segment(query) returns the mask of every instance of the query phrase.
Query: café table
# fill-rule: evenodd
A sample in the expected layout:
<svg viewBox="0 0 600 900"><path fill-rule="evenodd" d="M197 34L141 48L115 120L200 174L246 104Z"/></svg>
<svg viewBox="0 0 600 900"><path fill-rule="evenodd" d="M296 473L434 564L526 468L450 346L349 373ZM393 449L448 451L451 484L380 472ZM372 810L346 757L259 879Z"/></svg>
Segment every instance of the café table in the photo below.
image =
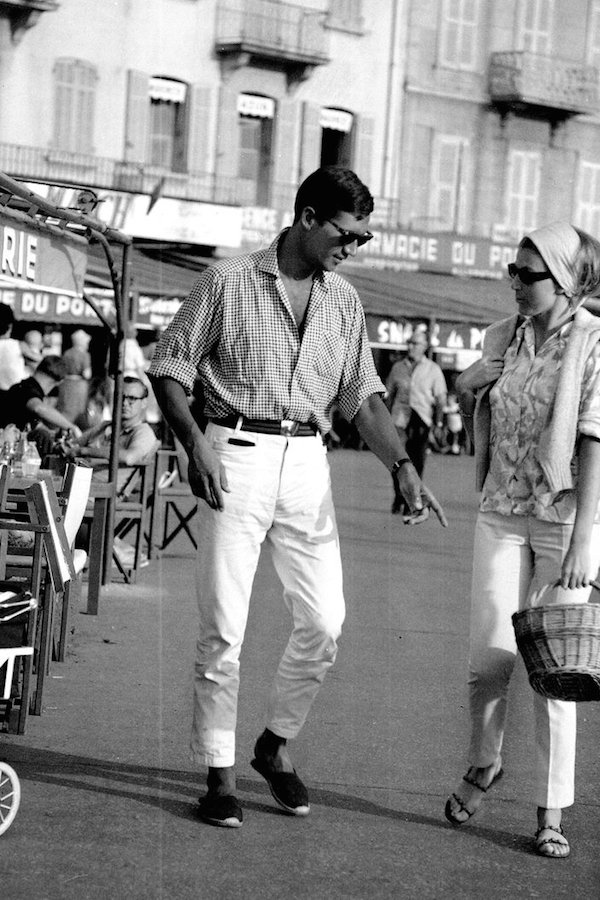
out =
<svg viewBox="0 0 600 900"><path fill-rule="evenodd" d="M91 480L89 499L92 503L92 511L83 518L90 522L87 613L93 615L98 614L102 586L110 581L110 567L104 565L106 549L105 545L106 529L110 498L113 494L113 483ZM9 501L16 499L36 480L43 480L50 484L59 496L62 485L62 476L50 469L39 469L37 476L30 476L11 474L8 486Z"/></svg>

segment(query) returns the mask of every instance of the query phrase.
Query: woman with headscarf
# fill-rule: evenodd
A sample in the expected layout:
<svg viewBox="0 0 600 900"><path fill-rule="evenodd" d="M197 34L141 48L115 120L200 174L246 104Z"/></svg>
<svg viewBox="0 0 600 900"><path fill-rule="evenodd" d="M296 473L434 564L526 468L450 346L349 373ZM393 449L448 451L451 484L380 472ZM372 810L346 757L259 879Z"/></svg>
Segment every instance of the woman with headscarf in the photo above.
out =
<svg viewBox="0 0 600 900"><path fill-rule="evenodd" d="M600 321L580 306L600 286L600 244L589 235L562 221L534 231L520 241L515 262L508 269L519 313L488 328L481 360L463 372L457 383L463 417L475 445L478 490L482 490L475 533L470 631L469 688L471 731L467 773L446 803L445 816L454 826L464 825L477 811L487 791L503 774L501 755L508 688L517 655L511 617L514 612L533 606L587 601L600 560ZM571 850L561 824L562 810L574 803L576 708L573 702L550 700L534 693L537 824L535 851L544 857L565 858Z"/></svg>

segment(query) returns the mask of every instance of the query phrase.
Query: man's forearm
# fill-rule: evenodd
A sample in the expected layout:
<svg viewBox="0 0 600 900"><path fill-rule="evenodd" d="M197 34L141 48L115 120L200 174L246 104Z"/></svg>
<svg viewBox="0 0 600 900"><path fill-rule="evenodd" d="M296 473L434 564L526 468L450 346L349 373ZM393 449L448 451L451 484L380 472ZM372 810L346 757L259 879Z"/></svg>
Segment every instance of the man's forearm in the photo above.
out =
<svg viewBox="0 0 600 900"><path fill-rule="evenodd" d="M387 409L381 398L378 394L373 394L364 401L354 421L361 436L369 447L388 469L400 458L407 456L405 444L405 438L401 436L394 425Z"/></svg>
<svg viewBox="0 0 600 900"><path fill-rule="evenodd" d="M174 379L168 378L154 378L150 378L157 401L163 415L168 424L182 444L188 455L196 442L204 440L201 429L191 413L187 395L182 385Z"/></svg>

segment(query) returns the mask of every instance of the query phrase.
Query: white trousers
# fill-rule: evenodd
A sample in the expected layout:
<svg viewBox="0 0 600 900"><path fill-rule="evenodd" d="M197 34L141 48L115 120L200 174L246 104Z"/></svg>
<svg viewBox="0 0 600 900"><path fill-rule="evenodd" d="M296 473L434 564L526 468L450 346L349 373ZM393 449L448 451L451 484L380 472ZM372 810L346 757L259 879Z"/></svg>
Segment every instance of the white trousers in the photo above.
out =
<svg viewBox="0 0 600 900"><path fill-rule="evenodd" d="M218 767L234 765L240 654L245 631L252 587L263 541L266 537L277 573L283 585L283 599L292 617L293 629L275 677L268 708L267 727L282 738L294 738L301 728L328 669L334 664L345 611L338 533L331 492L329 465L321 436L289 437L238 431L209 423L206 435L226 469L230 492L224 494L224 511L214 511L201 502L197 581L200 623L195 667L193 720L191 744L193 759L200 764Z"/></svg>
<svg viewBox="0 0 600 900"><path fill-rule="evenodd" d="M507 693L516 658L517 649L511 618L513 613L527 607L587 601L591 588L568 590L553 586L559 577L572 532L572 526L543 522L531 517L505 516L492 513L479 513L475 533L469 668L469 685L471 720L470 766L488 767L500 756L505 726ZM576 729L576 703L548 700L533 691L536 756L535 802L543 808L564 808L574 803L574 784ZM600 563L600 526L594 526L591 546L595 570Z"/></svg>

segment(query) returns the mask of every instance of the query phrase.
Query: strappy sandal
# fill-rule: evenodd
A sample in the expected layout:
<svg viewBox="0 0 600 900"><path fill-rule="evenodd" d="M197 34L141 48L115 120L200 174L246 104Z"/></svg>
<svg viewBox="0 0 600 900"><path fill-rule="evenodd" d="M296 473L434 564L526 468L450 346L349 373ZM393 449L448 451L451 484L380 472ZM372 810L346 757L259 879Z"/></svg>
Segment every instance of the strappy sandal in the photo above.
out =
<svg viewBox="0 0 600 900"><path fill-rule="evenodd" d="M450 823L455 826L460 826L466 824L479 808L481 800L474 809L469 809L465 802L458 797L454 792L446 802L445 811L445 816ZM476 779L470 777L469 772L464 776L462 780L475 787L484 794L503 776L504 772L502 766L494 776L489 785L485 787L479 783ZM467 819L458 819L452 809L452 799L458 804L459 810L457 811L467 813Z"/></svg>
<svg viewBox="0 0 600 900"><path fill-rule="evenodd" d="M535 834L535 851L537 854L547 858L566 859L570 854L570 846L565 836L565 841L560 841L551 837L541 840L540 835L545 831L553 831L564 837L564 832L561 825L556 826L546 825L539 828ZM549 845L559 845L565 852L556 854L548 851Z"/></svg>

